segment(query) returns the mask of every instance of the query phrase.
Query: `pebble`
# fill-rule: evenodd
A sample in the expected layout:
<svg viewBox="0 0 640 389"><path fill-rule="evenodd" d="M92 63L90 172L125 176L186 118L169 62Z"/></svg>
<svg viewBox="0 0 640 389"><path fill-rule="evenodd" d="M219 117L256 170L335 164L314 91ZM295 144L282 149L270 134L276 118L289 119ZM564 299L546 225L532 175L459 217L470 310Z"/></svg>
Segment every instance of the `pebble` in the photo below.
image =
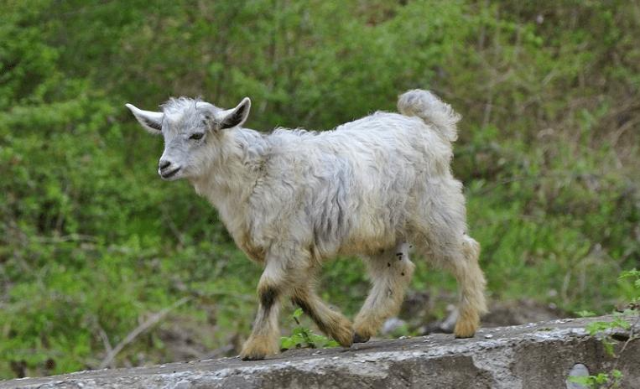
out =
<svg viewBox="0 0 640 389"><path fill-rule="evenodd" d="M590 373L588 369L584 364L578 363L573 366L570 371L566 381L566 385L567 389L582 389L587 388L580 384L572 382L568 377L588 377Z"/></svg>
<svg viewBox="0 0 640 389"><path fill-rule="evenodd" d="M487 334L483 336L485 337L483 338L489 339L493 338L493 335L491 334Z"/></svg>

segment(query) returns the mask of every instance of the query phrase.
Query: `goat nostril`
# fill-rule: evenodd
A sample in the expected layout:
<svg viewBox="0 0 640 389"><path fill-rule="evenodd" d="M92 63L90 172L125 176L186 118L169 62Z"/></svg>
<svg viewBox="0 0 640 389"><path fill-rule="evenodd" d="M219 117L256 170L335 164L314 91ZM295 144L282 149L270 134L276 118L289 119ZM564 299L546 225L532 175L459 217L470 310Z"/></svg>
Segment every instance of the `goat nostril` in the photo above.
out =
<svg viewBox="0 0 640 389"><path fill-rule="evenodd" d="M171 165L172 164L168 161L162 161L162 159L159 163L159 169L162 170L163 170Z"/></svg>

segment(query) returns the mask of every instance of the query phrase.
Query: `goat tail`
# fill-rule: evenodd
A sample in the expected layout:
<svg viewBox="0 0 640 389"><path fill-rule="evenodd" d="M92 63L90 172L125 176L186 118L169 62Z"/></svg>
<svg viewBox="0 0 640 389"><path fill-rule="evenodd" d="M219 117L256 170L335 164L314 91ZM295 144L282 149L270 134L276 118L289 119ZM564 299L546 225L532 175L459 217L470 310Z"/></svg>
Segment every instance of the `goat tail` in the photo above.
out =
<svg viewBox="0 0 640 389"><path fill-rule="evenodd" d="M432 125L441 136L451 142L457 140L457 130L456 123L462 118L450 105L445 103L432 93L428 91L418 89L414 89L406 92L399 97L397 105L399 112L406 116L415 116L420 118L427 124Z"/></svg>

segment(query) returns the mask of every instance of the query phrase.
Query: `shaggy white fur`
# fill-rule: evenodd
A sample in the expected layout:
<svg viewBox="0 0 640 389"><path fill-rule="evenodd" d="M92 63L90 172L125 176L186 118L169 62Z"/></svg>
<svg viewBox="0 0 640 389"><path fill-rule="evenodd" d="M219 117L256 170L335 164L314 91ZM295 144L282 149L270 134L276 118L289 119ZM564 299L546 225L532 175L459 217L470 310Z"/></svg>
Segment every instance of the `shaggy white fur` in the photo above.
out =
<svg viewBox="0 0 640 389"><path fill-rule="evenodd" d="M383 321L398 310L414 268L408 256L409 242L427 259L451 271L458 280L461 290L460 315L454 334L460 337L472 337L479 325L479 315L485 311L484 278L478 264L479 244L466 234L466 212L461 183L451 173L452 143L457 137L456 124L460 118L451 107L426 90L413 90L399 96L398 113L379 112L325 132L277 129L267 136L241 126L249 115L250 101L245 98L235 109L223 110L208 103L183 98L170 100L163 108L163 113L143 111L127 104L145 129L165 136L165 150L160 161L159 172L164 179L186 178L217 208L224 223L240 248L253 260L264 264L265 269L259 284L260 307L253 331L242 352L244 359L258 359L278 351L278 301L288 295L309 314L322 330L344 346L367 340L376 333ZM368 265L373 287L353 326L344 316L326 306L313 291L315 276L322 262L339 255L360 255Z"/></svg>

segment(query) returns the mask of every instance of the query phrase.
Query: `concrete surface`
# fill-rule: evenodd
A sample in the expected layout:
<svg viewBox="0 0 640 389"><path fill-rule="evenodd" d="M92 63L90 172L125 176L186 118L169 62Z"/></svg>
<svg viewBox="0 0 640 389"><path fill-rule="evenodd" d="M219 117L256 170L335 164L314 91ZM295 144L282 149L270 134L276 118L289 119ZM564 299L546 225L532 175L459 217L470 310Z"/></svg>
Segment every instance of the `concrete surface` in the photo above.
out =
<svg viewBox="0 0 640 389"><path fill-rule="evenodd" d="M454 339L452 335L439 334L405 339L378 341L355 345L351 349L299 350L289 351L262 361L243 362L236 358L195 361L140 368L89 371L51 377L29 378L0 382L0 388L74 388L171 388L179 389L202 388L381 388L498 388L519 389L581 388L566 382L569 374L593 374L610 371L617 361L605 354L601 341L587 335L584 326L594 320L609 321L610 317L586 319L564 319L512 327L482 329L473 339ZM615 366L625 374L622 388L640 388L640 339L629 341ZM630 333L622 331L615 337L620 340L616 348L620 350ZM636 322L635 335L640 331Z"/></svg>

